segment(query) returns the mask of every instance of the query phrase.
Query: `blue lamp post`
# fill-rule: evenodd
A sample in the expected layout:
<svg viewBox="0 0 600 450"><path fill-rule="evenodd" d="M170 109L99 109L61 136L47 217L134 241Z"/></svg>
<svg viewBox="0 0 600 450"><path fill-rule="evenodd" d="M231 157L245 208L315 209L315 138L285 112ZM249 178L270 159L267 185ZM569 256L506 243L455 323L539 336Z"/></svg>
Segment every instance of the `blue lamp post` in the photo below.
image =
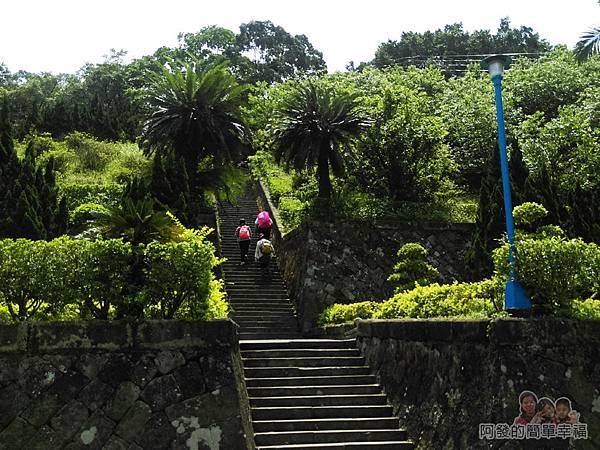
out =
<svg viewBox="0 0 600 450"><path fill-rule="evenodd" d="M503 190L504 204L507 232L509 243L509 262L510 266L509 279L506 284L505 291L505 309L513 315L528 314L531 309L531 302L524 290L517 280L515 258L514 227L510 186L507 151L503 112L502 93L502 81L504 69L510 64L510 58L503 55L493 55L484 59L481 63L481 67L489 71L494 87L497 118L499 151L500 155Z"/></svg>

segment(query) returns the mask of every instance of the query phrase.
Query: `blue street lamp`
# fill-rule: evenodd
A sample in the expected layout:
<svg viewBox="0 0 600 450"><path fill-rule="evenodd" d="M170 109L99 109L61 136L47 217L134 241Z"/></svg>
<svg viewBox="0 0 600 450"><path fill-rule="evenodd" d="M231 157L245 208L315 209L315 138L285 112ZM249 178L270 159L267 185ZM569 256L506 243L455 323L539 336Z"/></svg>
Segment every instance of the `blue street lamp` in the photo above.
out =
<svg viewBox="0 0 600 450"><path fill-rule="evenodd" d="M502 55L493 55L484 59L481 63L482 68L488 70L494 86L498 129L498 139L500 155L503 188L504 206L505 211L507 232L509 243L509 262L510 266L509 279L506 284L505 291L505 309L510 313L516 315L520 313L529 313L531 309L531 302L524 290L517 280L515 260L514 227L510 186L508 167L508 162L503 112L502 93L502 81L504 69L510 64L510 57Z"/></svg>

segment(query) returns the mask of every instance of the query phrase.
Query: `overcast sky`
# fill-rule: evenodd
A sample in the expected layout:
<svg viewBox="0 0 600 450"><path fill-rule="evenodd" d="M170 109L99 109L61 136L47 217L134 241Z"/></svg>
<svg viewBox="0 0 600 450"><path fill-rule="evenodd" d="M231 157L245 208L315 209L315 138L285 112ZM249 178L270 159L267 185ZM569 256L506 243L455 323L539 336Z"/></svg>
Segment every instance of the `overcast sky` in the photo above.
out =
<svg viewBox="0 0 600 450"><path fill-rule="evenodd" d="M240 24L253 20L270 20L293 34L306 34L315 47L322 51L330 71L342 70L349 61L361 62L371 60L378 44L389 39L398 39L403 31L420 31L433 30L461 20L466 30L485 29L496 30L501 17L510 16L512 26L528 25L553 44L561 43L572 47L583 31L600 24L600 8L596 0L368 0L364 1L350 0L245 0L195 0L7 0L0 3L0 58L13 72L20 69L31 71L74 72L86 62L99 63L111 48L127 50L129 59L149 54L161 46L176 46L178 32L194 32L207 25L216 24L237 32Z"/></svg>

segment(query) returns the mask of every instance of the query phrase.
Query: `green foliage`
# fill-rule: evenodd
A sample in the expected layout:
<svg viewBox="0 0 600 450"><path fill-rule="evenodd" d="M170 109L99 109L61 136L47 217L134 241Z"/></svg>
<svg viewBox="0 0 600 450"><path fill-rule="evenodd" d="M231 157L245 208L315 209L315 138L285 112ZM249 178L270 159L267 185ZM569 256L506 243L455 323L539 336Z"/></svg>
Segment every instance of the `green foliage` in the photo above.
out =
<svg viewBox="0 0 600 450"><path fill-rule="evenodd" d="M494 300L501 297L501 286L493 280L486 280L475 283L458 283L443 285L435 283L428 286L418 286L413 290L397 294L390 299L380 304L373 315L373 319L389 319L406 317L415 318L450 317L458 317L481 318L488 317L496 311Z"/></svg>
<svg viewBox="0 0 600 450"><path fill-rule="evenodd" d="M214 248L201 238L195 238L176 243L172 242L164 244L155 241L148 244L144 249L144 257L146 281L146 299L149 303L150 316L157 318L170 319L184 306L185 317L199 319L205 317L210 307L207 300L211 291L212 274L211 270L218 262L214 255Z"/></svg>
<svg viewBox="0 0 600 450"><path fill-rule="evenodd" d="M57 137L79 129L103 139L135 139L140 130L142 103L135 80L137 76L132 69L136 65L126 66L120 60L121 54L115 54L104 63L95 65L87 64L75 75L34 74L21 71L13 75L14 81L6 86L11 107L10 115L17 137L21 139L34 130L46 131Z"/></svg>
<svg viewBox="0 0 600 450"><path fill-rule="evenodd" d="M593 243L587 243L580 239L573 239L569 240L559 236L552 236L540 238L532 236L521 236L516 240L517 258L517 271L520 281L527 291L535 305L547 312L552 312L562 310L568 310L571 300L600 295L600 247ZM497 277L502 280L507 280L509 271L508 256L508 243L494 251L493 257Z"/></svg>
<svg viewBox="0 0 600 450"><path fill-rule="evenodd" d="M289 231L300 226L303 221L307 216L310 205L306 202L304 202L295 197L281 197L278 206L279 212L283 222L283 227L284 231Z"/></svg>
<svg viewBox="0 0 600 450"><path fill-rule="evenodd" d="M304 83L293 86L290 97L284 99L276 108L276 118L272 131L276 157L280 161L284 161L297 170L316 167L320 198L329 199L331 195L330 167L336 176L342 176L345 171L343 150L348 148L352 141L369 126L369 121L358 109L356 95L346 93L328 86L310 80Z"/></svg>
<svg viewBox="0 0 600 450"><path fill-rule="evenodd" d="M427 262L427 250L421 245L417 243L407 243L400 248L397 253L398 260L393 269L393 273L387 279L395 284L395 292L398 293L412 289L418 286L424 286L432 283L440 277L439 271Z"/></svg>
<svg viewBox="0 0 600 450"><path fill-rule="evenodd" d="M519 58L507 73L504 84L508 96L514 99L515 106L519 108L528 116L540 111L548 118L555 117L560 106L574 103L581 91L592 82L592 78L585 77L585 72L577 64L573 53L559 47L549 54L543 56L538 60Z"/></svg>
<svg viewBox="0 0 600 450"><path fill-rule="evenodd" d="M109 211L104 205L96 203L83 203L72 211L69 216L70 226L71 230L82 231L90 225L102 215L108 213Z"/></svg>
<svg viewBox="0 0 600 450"><path fill-rule="evenodd" d="M345 305L337 304L331 306L324 310L319 319L320 325L334 324L350 322L357 318L371 319L430 318L440 317L473 318L483 318L500 314L496 305L501 304L502 292L502 285L495 280L486 280L476 283L458 283L442 285L436 283L426 286L418 286L409 291L398 293L390 299L380 303L374 302L363 302Z"/></svg>
<svg viewBox="0 0 600 450"><path fill-rule="evenodd" d="M369 319L372 317L377 306L377 302L366 301L352 304L335 304L325 309L320 316L318 322L320 326L340 324L354 321L356 319Z"/></svg>
<svg viewBox="0 0 600 450"><path fill-rule="evenodd" d="M67 318L86 318L107 319L126 316L139 317L141 313L148 317L174 318L225 318L228 311L221 283L213 279L212 268L221 261L214 256L214 247L205 239L210 230L205 229L196 232L184 231L180 242L153 242L147 246L136 247L121 240L79 240L63 237L50 241L0 240L0 316L18 321L37 319L59 320ZM141 283L133 278L140 260L143 277Z"/></svg>
<svg viewBox="0 0 600 450"><path fill-rule="evenodd" d="M422 66L437 63L449 73L453 75L455 69L450 62L449 67L445 67L444 61L452 60L455 55L477 55L495 53L537 53L547 51L551 48L549 43L543 39L529 27L511 28L509 18L502 18L497 32L493 35L490 30L477 30L472 32L464 31L462 22L447 25L442 29L422 33L414 32L403 32L399 41L390 40L379 45L372 63L377 67L381 68L396 64L408 66L415 64Z"/></svg>
<svg viewBox="0 0 600 450"><path fill-rule="evenodd" d="M534 202L526 202L513 208L513 216L515 225L523 227L532 227L538 223L547 216L548 212L544 206Z"/></svg>
<svg viewBox="0 0 600 450"><path fill-rule="evenodd" d="M361 141L357 151L358 157L354 172L363 171L361 178L371 191L383 196L389 196L395 201L432 201L441 189L448 175L453 169L447 146L444 141L447 132L441 119L432 114L430 101L426 94L414 91L401 85L393 85L393 77L384 77L381 81L382 94L375 100L379 101L371 113L375 119L375 124Z"/></svg>
<svg viewBox="0 0 600 450"><path fill-rule="evenodd" d="M170 68L164 67L160 74L152 72L148 73L149 88L147 98L151 112L145 124L143 140L147 152L159 152L163 156L169 154L184 158L189 171L195 168L202 158L210 155L220 162L228 162L235 161L243 151L245 126L241 118L240 107L247 87L238 84L234 76L230 74L224 65L208 68L203 67L197 62L180 66L181 62L174 62Z"/></svg>
<svg viewBox="0 0 600 450"><path fill-rule="evenodd" d="M86 203L96 203L101 204L106 207L110 207L116 205L121 197L123 192L123 186L116 183L89 183L87 177L81 179L77 177L69 177L58 182L60 189L60 194L65 200L69 211L73 211L79 206Z"/></svg>
<svg viewBox="0 0 600 450"><path fill-rule="evenodd" d="M585 320L600 320L600 299L591 298L586 300L574 300L571 305L571 311L570 313L573 317Z"/></svg>
<svg viewBox="0 0 600 450"><path fill-rule="evenodd" d="M444 122L448 132L446 140L453 160L457 166L460 181L472 187L478 187L481 178L485 172L490 153L497 150L496 139L496 113L493 101L494 96L493 87L488 77L478 72L470 71L465 76L449 79L446 88L439 98L440 115ZM507 117L511 119L512 110L509 97L504 104Z"/></svg>
<svg viewBox="0 0 600 450"><path fill-rule="evenodd" d="M0 109L0 237L24 237L34 239L44 239L59 235L66 231L67 219L66 203L59 199L55 180L54 163L52 158L48 159L45 165L36 167L36 157L41 150L30 143L22 160L18 159L13 144L11 127L8 121L6 101Z"/></svg>
<svg viewBox="0 0 600 450"><path fill-rule="evenodd" d="M162 243L182 240L185 229L171 213L154 210L154 199L148 198L136 202L130 198L125 198L119 206L108 209L105 213L100 213L95 220L95 225L99 226L102 234L107 238L120 238L135 245L144 244L150 244L154 241Z"/></svg>

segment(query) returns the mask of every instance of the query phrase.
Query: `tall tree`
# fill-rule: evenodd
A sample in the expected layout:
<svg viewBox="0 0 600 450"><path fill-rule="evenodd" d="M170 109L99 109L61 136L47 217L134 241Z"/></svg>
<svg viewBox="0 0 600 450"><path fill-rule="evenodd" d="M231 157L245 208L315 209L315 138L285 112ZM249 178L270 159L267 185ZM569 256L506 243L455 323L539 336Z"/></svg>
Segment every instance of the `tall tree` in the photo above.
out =
<svg viewBox="0 0 600 450"><path fill-rule="evenodd" d="M330 167L336 176L342 176L344 172L344 149L348 149L351 142L370 125L370 121L359 112L356 95L341 93L310 80L298 85L288 98L284 99L276 111L277 117L272 133L274 139L277 158L286 162L298 170L316 166L320 198L327 200L331 197L332 189L330 175Z"/></svg>
<svg viewBox="0 0 600 450"><path fill-rule="evenodd" d="M412 32L403 32L399 41L389 40L378 47L372 64L379 68L395 65L407 66L412 65L422 66L434 63L451 73L455 71L456 61L452 61L456 55L477 55L493 53L539 53L551 50L550 44L529 27L511 28L509 18L502 18L496 34L492 34L489 30L478 30L471 33L464 30L462 23L449 24L442 29L422 33Z"/></svg>
<svg viewBox="0 0 600 450"><path fill-rule="evenodd" d="M315 49L305 35L297 35L293 36L281 27L276 25L269 21L253 21L240 25L240 32L236 37L237 46L242 54L248 54L254 70L255 74L246 78L250 82L263 81L276 82L300 76L307 76L321 74L326 71L326 65L323 59L322 53Z"/></svg>
<svg viewBox="0 0 600 450"><path fill-rule="evenodd" d="M174 154L185 159L188 168L195 172L199 161L204 157L210 155L220 162L236 161L244 151L245 140L245 129L240 110L246 86L238 84L236 80L223 65L207 69L193 63L178 67L164 68L161 74L150 73L148 99L152 112L145 125L143 140L147 153Z"/></svg>
<svg viewBox="0 0 600 450"><path fill-rule="evenodd" d="M5 98L4 104L0 111L0 237L39 239L45 239L55 237L65 232L67 219L66 203L62 200L58 200L57 189L55 185L53 162L50 158L46 166L36 168L35 160L36 156L30 145L23 160L19 161L13 146L11 131L7 111L7 103Z"/></svg>

